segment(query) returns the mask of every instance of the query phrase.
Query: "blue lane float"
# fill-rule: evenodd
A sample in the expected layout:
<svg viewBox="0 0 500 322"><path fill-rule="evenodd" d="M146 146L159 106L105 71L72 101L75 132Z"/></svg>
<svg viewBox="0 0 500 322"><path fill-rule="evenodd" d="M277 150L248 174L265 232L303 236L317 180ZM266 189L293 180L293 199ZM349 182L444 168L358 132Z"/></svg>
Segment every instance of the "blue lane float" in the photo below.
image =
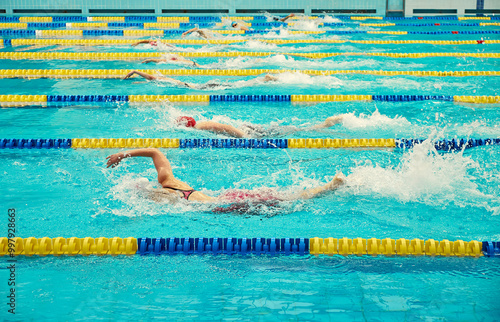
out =
<svg viewBox="0 0 500 322"><path fill-rule="evenodd" d="M179 139L179 148L222 148L245 149L284 149L288 147L288 139Z"/></svg>
<svg viewBox="0 0 500 322"><path fill-rule="evenodd" d="M128 102L129 99L128 95L47 95L47 102Z"/></svg>
<svg viewBox="0 0 500 322"><path fill-rule="evenodd" d="M49 23L27 23L27 27L30 28L64 28L66 27L66 23L62 22L53 22Z"/></svg>
<svg viewBox="0 0 500 322"><path fill-rule="evenodd" d="M487 241L483 241L482 244L482 250L484 255L488 257L496 257L500 256L500 242Z"/></svg>
<svg viewBox="0 0 500 322"><path fill-rule="evenodd" d="M473 139L469 139L463 138L458 139L445 139L439 140L434 142L434 146L436 150L449 152L458 151L475 147L482 146L496 145L500 145L500 138ZM426 140L424 139L397 139L396 142L396 147L403 149L412 149L415 145L420 144Z"/></svg>
<svg viewBox="0 0 500 322"><path fill-rule="evenodd" d="M2 29L4 30L0 30L0 36L7 36L18 37L31 36L35 36L36 34L36 30L16 29ZM5 42L5 38L4 40L4 46L11 46L9 45L11 44L7 45Z"/></svg>
<svg viewBox="0 0 500 322"><path fill-rule="evenodd" d="M144 255L152 254L157 255L167 254L170 255L181 254L185 255L194 254L201 254L252 255L292 255L294 254L302 256L309 254L309 238L178 238L174 237L168 238L137 238L138 247L137 254Z"/></svg>
<svg viewBox="0 0 500 322"><path fill-rule="evenodd" d="M72 16L68 17L64 16L56 16L52 17L52 19L53 22L87 22L88 20L86 16Z"/></svg>
<svg viewBox="0 0 500 322"><path fill-rule="evenodd" d="M51 148L60 149L67 149L71 148L71 139L0 139L0 149L53 149Z"/></svg>
<svg viewBox="0 0 500 322"><path fill-rule="evenodd" d="M234 101L242 102L246 101L250 102L265 101L278 101L287 102L291 101L291 95L210 95L209 101L213 102L217 102Z"/></svg>
<svg viewBox="0 0 500 322"><path fill-rule="evenodd" d="M397 102L412 101L425 101L429 100L434 101L454 101L454 97L447 95L372 95L372 100L375 101Z"/></svg>
<svg viewBox="0 0 500 322"><path fill-rule="evenodd" d="M83 36L124 36L124 30L119 30L107 29L105 30L83 30L82 33Z"/></svg>

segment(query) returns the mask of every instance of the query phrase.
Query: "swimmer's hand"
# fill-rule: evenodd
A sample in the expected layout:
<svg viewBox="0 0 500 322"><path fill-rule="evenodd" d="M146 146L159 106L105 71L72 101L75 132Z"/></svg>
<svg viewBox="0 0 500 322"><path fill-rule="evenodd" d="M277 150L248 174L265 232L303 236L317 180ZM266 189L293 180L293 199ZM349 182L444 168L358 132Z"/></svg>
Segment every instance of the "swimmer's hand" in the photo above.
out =
<svg viewBox="0 0 500 322"><path fill-rule="evenodd" d="M123 78L121 79L123 80L127 79L129 78L137 72L134 70L130 72Z"/></svg>
<svg viewBox="0 0 500 322"><path fill-rule="evenodd" d="M107 168L111 167L113 168L117 166L121 161L123 159L127 157L128 156L124 153L118 153L111 155L106 158L108 160L107 163Z"/></svg>

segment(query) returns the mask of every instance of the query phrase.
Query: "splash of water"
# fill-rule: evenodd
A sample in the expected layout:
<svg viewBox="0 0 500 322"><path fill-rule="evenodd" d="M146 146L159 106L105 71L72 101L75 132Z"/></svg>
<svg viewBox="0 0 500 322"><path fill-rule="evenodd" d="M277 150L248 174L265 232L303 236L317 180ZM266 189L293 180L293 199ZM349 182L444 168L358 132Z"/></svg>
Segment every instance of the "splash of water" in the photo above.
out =
<svg viewBox="0 0 500 322"><path fill-rule="evenodd" d="M361 113L356 117L355 112L343 114L342 125L347 128L352 129L367 129L390 128L396 130L403 130L413 125L405 118L397 115L393 118L383 115L376 109L371 115L368 115Z"/></svg>
<svg viewBox="0 0 500 322"><path fill-rule="evenodd" d="M470 173L481 170L478 163L460 153L441 154L436 151L433 144L436 135L432 135L427 141L414 147L409 153L405 153L397 167L382 167L378 164L374 165L368 161L351 169L351 173L348 177L348 193L360 195L371 195L375 194L397 199L401 202L421 202L428 205L443 206L451 203L461 207L470 206L483 208L494 213L498 212L498 207L491 207L492 203L497 205L500 201L497 197L482 193L475 182L476 178ZM477 202L482 199L487 202Z"/></svg>

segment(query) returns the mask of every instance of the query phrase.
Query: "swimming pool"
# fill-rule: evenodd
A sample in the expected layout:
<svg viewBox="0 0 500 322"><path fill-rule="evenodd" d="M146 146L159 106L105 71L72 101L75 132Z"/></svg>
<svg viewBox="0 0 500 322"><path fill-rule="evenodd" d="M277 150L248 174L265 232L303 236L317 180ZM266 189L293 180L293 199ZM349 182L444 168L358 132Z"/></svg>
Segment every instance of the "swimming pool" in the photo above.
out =
<svg viewBox="0 0 500 322"><path fill-rule="evenodd" d="M27 103L24 107L0 109L1 138L228 138L175 125L175 120L182 115L234 124L307 127L333 115L346 114L341 125L317 131L307 130L278 138L421 138L430 140L411 149L162 149L172 163L175 175L210 196L231 189L257 190L264 185L284 192L325 184L339 170L349 177L345 188L317 199L283 202L276 206L255 208L246 213L217 214L209 206L183 203L173 205L158 203L144 197L136 186L147 178L153 187L157 175L150 161L131 158L115 169L105 169L105 157L118 149L0 149L3 192L0 199L5 208L16 208L16 235L23 237L115 237L321 237L492 240L500 240L499 146L481 146L455 153L437 153L431 141L447 138L500 138L498 104L472 104L433 100L404 102L364 101L334 102L187 102L183 103L79 102L40 104ZM499 263L496 258L291 256L176 256L60 257L18 257L17 262L17 317L21 319L50 319L67 315L67 319L147 319L162 315L175 320L211 319L262 320L425 320L494 320L498 311ZM498 58L451 57L403 58L344 55L321 59L292 56L283 53L499 53L500 44L382 44L262 43L262 39L303 40L497 40L497 34L292 34L288 28L306 31L418 31L455 30L477 32L500 30L499 26L317 26L309 20L297 26L254 27L263 33L228 35L224 39L249 41L233 44L175 44L175 53L272 52L261 57L189 57L209 70L246 69L420 71L498 71ZM192 90L164 82L87 78L0 78L1 95L435 95L498 96L499 76L392 76L357 74L314 76L294 71L278 75L278 82L264 83L256 76L172 76L187 82L200 84L212 81L225 85L207 90ZM140 61L39 59L29 60L2 59L2 69L144 69ZM169 48L148 46L62 46L49 44L44 47L4 47L1 52L154 53ZM194 69L180 64L147 65L147 69ZM123 36L84 36L84 39L131 39ZM346 22L329 16L320 19L329 24ZM7 39L36 39L25 34ZM132 28L106 26L108 30L128 30ZM7 270L2 270L2 283L7 283ZM10 319L4 306L0 316ZM178 33L163 38L179 39Z"/></svg>

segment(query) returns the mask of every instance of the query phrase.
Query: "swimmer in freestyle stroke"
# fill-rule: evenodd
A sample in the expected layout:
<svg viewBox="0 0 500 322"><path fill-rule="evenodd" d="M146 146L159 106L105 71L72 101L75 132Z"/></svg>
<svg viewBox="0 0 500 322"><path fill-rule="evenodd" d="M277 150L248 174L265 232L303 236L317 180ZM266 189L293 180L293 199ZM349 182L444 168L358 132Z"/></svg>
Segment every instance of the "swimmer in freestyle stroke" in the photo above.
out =
<svg viewBox="0 0 500 322"><path fill-rule="evenodd" d="M169 54L162 58L152 58L142 61L143 64L151 63L152 62L157 63L168 62L166 63L173 62L177 62L182 63L191 64L197 67L203 67L196 62L186 59L182 56L174 54Z"/></svg>
<svg viewBox="0 0 500 322"><path fill-rule="evenodd" d="M292 13L287 16L283 18L273 17L274 22L275 21L279 21L284 22L290 18L296 16L294 15L296 14Z"/></svg>
<svg viewBox="0 0 500 322"><path fill-rule="evenodd" d="M249 29L245 23L243 22L232 21L230 26L236 29L247 31L249 31ZM295 14L291 13L291 14L283 18L273 17L274 22L275 21L279 21L284 22L290 18L295 16Z"/></svg>
<svg viewBox="0 0 500 322"><path fill-rule="evenodd" d="M231 190L223 193L216 197L212 197L194 189L188 184L176 178L173 173L170 163L166 156L157 149L151 148L139 149L116 153L107 157L107 167L116 167L123 159L133 157L148 157L152 159L158 175L157 179L162 188L154 190L156 200L160 196L168 201L173 203L183 199L188 201L208 203L231 204L269 204L273 205L277 202L282 201L314 198L320 196L329 191L333 191L342 186L345 182L345 176L341 173L336 174L332 181L324 185L285 195L271 188L266 191L260 192L256 192L245 190ZM238 210L231 207L230 210ZM228 208L222 208L221 210Z"/></svg>
<svg viewBox="0 0 500 322"><path fill-rule="evenodd" d="M231 23L231 27L232 27L239 30L249 31L250 29L244 24L246 23L233 21Z"/></svg>
<svg viewBox="0 0 500 322"><path fill-rule="evenodd" d="M160 44L170 47L174 48L176 47L172 45L161 41L159 40L142 40L130 45L134 47L140 44L148 44L152 46L157 47L159 43Z"/></svg>
<svg viewBox="0 0 500 322"><path fill-rule="evenodd" d="M213 36L208 30L200 29L197 27L195 27L183 33L182 33L181 37L183 38L188 35L192 33L196 33L199 37L207 39L213 39Z"/></svg>
<svg viewBox="0 0 500 322"><path fill-rule="evenodd" d="M125 80L131 77L135 74L140 76L148 80L159 81L163 81L171 83L181 87L185 87L195 89L208 89L218 87L232 87L228 84L222 84L218 83L210 82L203 84L189 83L178 80L173 78L162 76L155 76L144 72L133 70L126 75L123 79ZM263 82L271 82L276 81L279 79L271 74L266 74L262 79Z"/></svg>
<svg viewBox="0 0 500 322"><path fill-rule="evenodd" d="M241 124L238 128L232 125L219 123L212 121L204 121L196 122L193 117L183 116L177 118L176 123L180 126L191 127L198 130L212 132L218 134L222 134L237 138L253 138L274 137L282 135L287 135L295 132L322 129L328 128L340 123L343 121L344 115L336 115L327 118L324 122L310 127L299 128L294 126L277 126L265 128L259 125L249 124Z"/></svg>

